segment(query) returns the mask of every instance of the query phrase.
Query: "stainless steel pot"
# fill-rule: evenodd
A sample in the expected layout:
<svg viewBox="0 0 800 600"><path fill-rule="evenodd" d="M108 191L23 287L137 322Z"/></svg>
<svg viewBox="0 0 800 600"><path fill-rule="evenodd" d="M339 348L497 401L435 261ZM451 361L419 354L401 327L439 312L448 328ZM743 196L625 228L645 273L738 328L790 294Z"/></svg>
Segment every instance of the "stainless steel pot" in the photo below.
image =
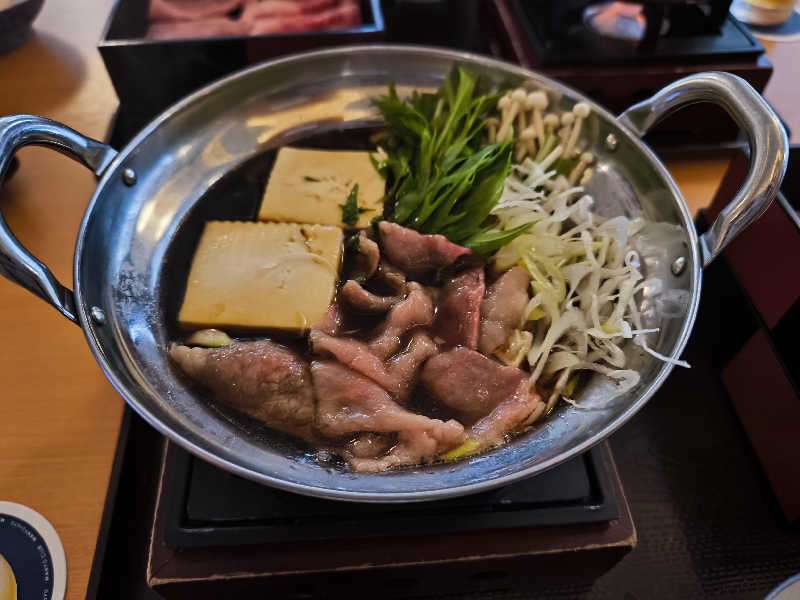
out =
<svg viewBox="0 0 800 600"><path fill-rule="evenodd" d="M374 120L367 98L384 92L388 81L417 88L439 86L454 63L460 63L501 85L529 85L547 90L552 102L566 109L581 100L593 106L582 135L598 159L590 190L600 213L636 215L674 225L645 263L646 275L660 277L667 288L685 290L688 300L679 314L662 322L655 348L666 356L679 357L695 320L701 285L701 271L738 233L764 212L777 192L787 164L787 139L779 120L762 98L742 79L722 72L687 76L616 117L578 93L539 74L481 56L423 47L362 46L333 49L287 57L244 70L198 91L159 116L120 151L43 118L22 115L0 118L0 174L17 148L30 144L49 146L81 161L101 178L83 219L74 258L74 292L60 284L49 270L20 244L0 217L0 273L38 295L82 328L99 365L118 391L141 416L169 438L204 459L243 477L302 494L362 502L399 502L438 499L484 490L539 473L588 449L612 433L640 409L668 376L672 366L649 358L636 358L641 380L633 390L601 410L577 410L566 405L530 431L485 455L459 462L374 475L357 474L317 464L302 449L217 411L192 393L167 360L171 315L190 253L186 230L201 211L230 218L233 204L208 207L200 198L228 172L268 147L296 139L336 122ZM657 122L684 105L707 101L723 106L749 136L752 163L745 184L708 232L698 237L684 199L664 166L640 138ZM605 392L600 379L587 387L581 398L588 406Z"/></svg>

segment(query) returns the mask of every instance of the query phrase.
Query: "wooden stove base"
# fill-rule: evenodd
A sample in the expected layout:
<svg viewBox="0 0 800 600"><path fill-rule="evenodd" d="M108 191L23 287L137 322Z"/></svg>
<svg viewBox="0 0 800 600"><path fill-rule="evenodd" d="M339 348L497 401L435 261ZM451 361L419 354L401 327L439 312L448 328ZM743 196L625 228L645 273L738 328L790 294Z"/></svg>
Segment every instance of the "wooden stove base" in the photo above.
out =
<svg viewBox="0 0 800 600"><path fill-rule="evenodd" d="M620 518L612 522L438 535L434 537L412 536L372 539L334 540L226 547L175 549L165 546L164 538L170 489L169 480L162 479L148 559L147 580L151 587L169 600L194 600L269 596L290 599L345 596L349 598L372 597L393 598L502 589L534 589L542 585L561 582L592 581L607 571L636 546L636 533L630 511L608 447L603 446L613 472L614 491L619 501ZM171 456L168 445L162 470Z"/></svg>

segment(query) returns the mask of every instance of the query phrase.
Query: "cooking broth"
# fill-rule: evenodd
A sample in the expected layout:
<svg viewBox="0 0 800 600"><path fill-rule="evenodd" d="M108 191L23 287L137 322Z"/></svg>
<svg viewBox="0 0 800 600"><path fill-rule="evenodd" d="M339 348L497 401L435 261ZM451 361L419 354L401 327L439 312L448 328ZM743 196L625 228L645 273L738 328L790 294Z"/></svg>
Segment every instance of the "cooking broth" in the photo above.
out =
<svg viewBox="0 0 800 600"><path fill-rule="evenodd" d="M190 264L206 222L216 220L257 221L259 209L278 152L282 146L278 145L267 149L247 160L221 177L199 199L179 229L169 249L165 273L183 273L182 277L165 278L161 281L163 305L169 340L184 340L187 334L178 326L178 314L187 285L188 271L184 266ZM181 373L202 398L224 419L235 424L248 436L273 446L277 444L289 454L317 458L329 466L343 467L345 463L336 455L354 436L347 436L337 441L328 439L320 447L309 450L307 445L297 438L270 427L265 423L223 403L210 400L208 391ZM372 140L382 127L353 123L327 128L299 139L293 139L290 145L297 148L327 150L375 150ZM231 335L235 341L271 340L291 349L310 361L312 357L307 338L276 330L267 334L242 331ZM365 340L382 321L382 316L348 311L342 322L343 332ZM442 405L420 386L411 394L409 409L439 418L452 418L453 411ZM353 256L346 233L342 282L350 268ZM377 282L371 288L376 294L389 295L392 289Z"/></svg>
<svg viewBox="0 0 800 600"><path fill-rule="evenodd" d="M371 472L469 456L507 441L510 435L523 430L553 406L543 403L532 386L531 372L518 365L525 362L542 315L529 316L531 268L509 263L495 279L479 254L439 236L426 235L393 222L394 214L387 220L345 235L342 262L333 303L342 317L330 331L320 323L306 322L304 334L275 330L252 337L255 331L225 329L239 344L195 351L184 346L170 348L171 358L197 382L198 397L225 399L212 404L225 418L238 424L246 435L272 440L272 430L282 431L276 440L289 440L297 456L301 439L320 452L323 458L333 452L357 471ZM187 275L164 282L165 314L171 340L185 340L178 318L189 272L206 221L258 221L267 185L281 147L276 145L249 159L219 179L197 202L172 244L168 260ZM361 124L338 125L305 137L291 139L290 146L301 149L374 151L379 127ZM277 184L297 186L302 173L313 187L320 181L342 182L351 176L317 175L326 179L312 179L316 154L281 164ZM375 250L373 254L401 275L404 283L396 290L372 274L359 274L358 261L369 255L369 243L358 236L365 230ZM245 305L258 307L263 315L280 315L287 302L266 305L250 296ZM301 228L269 248L286 248L310 236ZM223 294L214 295L220 279L210 275L210 294L201 295L225 309ZM238 298L239 280L249 278L250 269L262 269L259 258L226 291ZM547 372L539 379L540 385L565 387ZM294 266L295 282L286 288L296 293L303 271ZM363 294L369 308L358 308L350 293ZM300 246L299 254L286 254L291 260L315 258ZM347 156L346 170L364 158ZM569 394L574 391L578 375L573 375ZM223 237L240 225L228 224ZM396 307L398 316L402 328L392 321ZM271 269L269 276L259 281L274 281Z"/></svg>
<svg viewBox="0 0 800 600"><path fill-rule="evenodd" d="M188 275L186 265L190 264L206 222L216 220L256 221L263 195L280 146L270 147L250 158L221 177L201 196L179 229L165 259L168 267L163 272L182 276L165 278L161 283L163 307L169 339L180 339L185 333L178 326L178 315L185 293ZM292 147L326 150L373 150L375 145L369 141L381 129L373 125L364 125L357 122L323 128L315 133L292 141Z"/></svg>

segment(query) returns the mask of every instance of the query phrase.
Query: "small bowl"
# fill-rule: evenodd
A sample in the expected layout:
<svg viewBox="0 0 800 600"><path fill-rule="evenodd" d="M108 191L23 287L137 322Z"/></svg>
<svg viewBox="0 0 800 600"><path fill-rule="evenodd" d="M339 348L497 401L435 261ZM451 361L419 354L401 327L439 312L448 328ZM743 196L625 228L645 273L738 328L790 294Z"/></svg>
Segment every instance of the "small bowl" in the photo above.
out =
<svg viewBox="0 0 800 600"><path fill-rule="evenodd" d="M800 574L797 574L780 584L767 595L764 600L795 600L800 599Z"/></svg>
<svg viewBox="0 0 800 600"><path fill-rule="evenodd" d="M0 54L9 52L20 46L30 37L32 24L44 4L44 0L26 0L18 1L12 0L10 7L0 11Z"/></svg>

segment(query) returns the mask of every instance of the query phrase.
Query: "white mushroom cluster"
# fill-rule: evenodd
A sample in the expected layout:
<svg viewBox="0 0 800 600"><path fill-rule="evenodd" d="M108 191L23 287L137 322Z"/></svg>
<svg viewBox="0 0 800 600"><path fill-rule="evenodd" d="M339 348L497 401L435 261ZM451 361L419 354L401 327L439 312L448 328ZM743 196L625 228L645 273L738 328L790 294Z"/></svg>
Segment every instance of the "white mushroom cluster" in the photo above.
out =
<svg viewBox="0 0 800 600"><path fill-rule="evenodd" d="M556 110L546 112L549 102L546 92L540 90L529 92L522 88L516 88L505 93L497 103L501 118L492 117L487 122L488 143L502 142L516 137L514 160L518 164L528 157L535 162L551 165L560 159L569 159L576 162L568 176L569 184L586 183L591 176L591 165L594 160L594 156L580 147L580 136L583 124L590 114L590 106L584 102L577 102L570 111L561 112Z"/></svg>

